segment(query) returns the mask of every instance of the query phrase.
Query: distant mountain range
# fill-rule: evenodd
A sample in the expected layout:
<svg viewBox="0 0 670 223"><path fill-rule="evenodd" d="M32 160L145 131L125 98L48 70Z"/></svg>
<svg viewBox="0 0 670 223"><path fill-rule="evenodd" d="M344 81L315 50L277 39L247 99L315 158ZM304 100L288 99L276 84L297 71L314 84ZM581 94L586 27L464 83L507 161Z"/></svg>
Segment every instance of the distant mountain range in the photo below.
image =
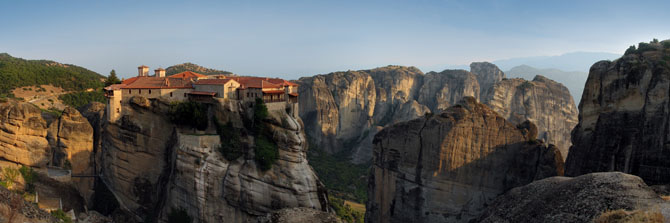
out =
<svg viewBox="0 0 670 223"><path fill-rule="evenodd" d="M229 75L233 74L232 72L208 68L191 63L185 63L171 66L167 68L166 69L166 75L171 75L179 73L186 71L190 71L206 75L211 75L220 74Z"/></svg>
<svg viewBox="0 0 670 223"><path fill-rule="evenodd" d="M572 53L568 53L557 56L541 56L517 58L506 59L493 61L492 63L496 64L501 70L509 70L520 65L526 65L542 69L559 69L565 71L575 71L588 72L591 66L595 63L602 60L613 60L622 56L618 54L599 52L574 52Z"/></svg>
<svg viewBox="0 0 670 223"><path fill-rule="evenodd" d="M583 90L588 74L587 72L577 71L565 71L557 69L540 69L526 65L523 65L514 67L504 73L510 78L523 78L527 80L532 80L537 75L542 75L563 84L567 87L574 99L576 105L578 105L582 95Z"/></svg>

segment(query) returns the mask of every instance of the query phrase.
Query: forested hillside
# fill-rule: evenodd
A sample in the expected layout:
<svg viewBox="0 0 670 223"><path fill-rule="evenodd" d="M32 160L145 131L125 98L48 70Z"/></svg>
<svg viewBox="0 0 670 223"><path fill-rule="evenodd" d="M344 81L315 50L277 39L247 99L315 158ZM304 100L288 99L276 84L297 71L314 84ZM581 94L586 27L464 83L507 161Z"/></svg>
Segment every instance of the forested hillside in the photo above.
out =
<svg viewBox="0 0 670 223"><path fill-rule="evenodd" d="M0 97L9 97L13 96L11 92L14 88L26 86L47 85L51 85L62 88L67 91L79 91L91 88L99 88L103 86L101 79L103 76L97 73L78 66L65 64L47 60L27 60L20 58L13 57L6 53L0 53Z"/></svg>

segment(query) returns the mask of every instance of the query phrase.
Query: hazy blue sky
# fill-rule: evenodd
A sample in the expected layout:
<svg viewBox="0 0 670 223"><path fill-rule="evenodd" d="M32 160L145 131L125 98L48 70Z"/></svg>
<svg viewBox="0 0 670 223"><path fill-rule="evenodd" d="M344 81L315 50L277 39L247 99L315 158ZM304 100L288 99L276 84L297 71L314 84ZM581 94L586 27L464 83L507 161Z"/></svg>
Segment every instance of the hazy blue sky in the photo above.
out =
<svg viewBox="0 0 670 223"><path fill-rule="evenodd" d="M137 65L145 64L153 68L185 62L193 62L204 66L232 71L244 75L266 75L292 78L339 70L371 68L390 64L411 65L424 69L479 61L543 55L555 55L578 51L622 53L629 45L654 38L670 39L670 3L666 1L414 1L233 1L226 2L200 1L175 2L167 1L22 1L1 1L0 8L0 51L28 59L48 59L80 65L106 75L113 68L123 77L135 76Z"/></svg>

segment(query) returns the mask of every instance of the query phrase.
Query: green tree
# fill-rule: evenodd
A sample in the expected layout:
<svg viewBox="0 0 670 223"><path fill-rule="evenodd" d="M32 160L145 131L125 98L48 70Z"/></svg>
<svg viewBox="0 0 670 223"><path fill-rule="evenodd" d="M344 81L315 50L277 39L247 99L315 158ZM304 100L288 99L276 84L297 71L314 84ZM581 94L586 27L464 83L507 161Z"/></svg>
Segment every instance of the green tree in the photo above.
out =
<svg viewBox="0 0 670 223"><path fill-rule="evenodd" d="M120 84L121 82L122 81L118 78L114 69L113 68L110 72L110 74L106 80L105 82L105 86L107 86L115 84Z"/></svg>

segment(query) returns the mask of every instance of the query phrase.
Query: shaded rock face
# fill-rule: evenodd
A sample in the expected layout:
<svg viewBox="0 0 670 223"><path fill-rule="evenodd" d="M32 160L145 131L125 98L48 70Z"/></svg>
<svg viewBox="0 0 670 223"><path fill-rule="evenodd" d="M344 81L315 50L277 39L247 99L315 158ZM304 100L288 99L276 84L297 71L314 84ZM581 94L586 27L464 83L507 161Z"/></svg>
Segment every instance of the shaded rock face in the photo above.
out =
<svg viewBox="0 0 670 223"><path fill-rule="evenodd" d="M570 135L572 130L578 122L578 112L571 95L566 87L561 84L542 76L538 75L531 82L520 78L502 80L494 85L487 95L483 96L482 101L495 111L512 123L520 123L526 120L529 120L536 125L539 132L537 138L551 144L557 145L565 161L571 144Z"/></svg>
<svg viewBox="0 0 670 223"><path fill-rule="evenodd" d="M470 71L476 75L478 82L480 86L480 96L488 95L492 87L497 83L503 80L505 76L504 72L500 70L497 66L491 63L487 62L475 62L470 64Z"/></svg>
<svg viewBox="0 0 670 223"><path fill-rule="evenodd" d="M515 188L497 198L481 216L478 222L590 222L602 213L611 210L623 209L628 210L647 210L667 213L670 209L670 205L666 202L648 186L639 177L618 172L605 172L588 174L573 178L567 177L553 177L533 182L527 185Z"/></svg>
<svg viewBox="0 0 670 223"><path fill-rule="evenodd" d="M220 139L212 125L206 131L195 131L187 127L174 125L166 119L167 105L162 102L151 100L148 106L132 106L124 103L123 114L117 122L105 124L102 145L103 156L101 161L104 180L113 194L118 198L120 208L128 210L140 219L153 219L166 220L172 210L184 209L196 222L250 222L271 212L290 207L302 207L323 210L327 207L327 196L325 190L306 160L307 143L301 120L293 118L283 111L271 112L267 121L279 150L279 158L270 170L261 171L254 160L253 146L254 138L242 121L250 118L245 116L248 106L230 102L210 104L209 114L221 123L231 123L239 133L243 154L235 160L226 160L219 150Z"/></svg>
<svg viewBox="0 0 670 223"><path fill-rule="evenodd" d="M343 222L332 213L329 213L307 208L286 208L267 215L263 218L259 218L258 223L294 223L298 222L327 223L338 223Z"/></svg>
<svg viewBox="0 0 670 223"><path fill-rule="evenodd" d="M479 90L475 76L465 71L446 71L439 73L432 72L425 75L415 67L389 66L370 70L339 72L302 78L296 82L300 84L300 116L305 122L306 133L320 148L333 153L349 149L353 152L353 160L357 163L362 163L370 160L372 156L372 137L381 127L398 122L420 117L433 108L439 108L444 109L458 101L464 96L478 96Z"/></svg>
<svg viewBox="0 0 670 223"><path fill-rule="evenodd" d="M32 104L27 103L10 101L5 103L0 104L0 158L16 163L32 166L44 166L49 162L51 157L49 144L46 138L47 134L47 124L41 115L41 110Z"/></svg>
<svg viewBox="0 0 670 223"><path fill-rule="evenodd" d="M53 121L49 127L47 138L52 149L53 153L53 165L62 167L69 163L73 175L90 175L94 174L93 147L93 129L88 120L81 115L76 109L70 107L66 107L58 121ZM73 178L75 186L84 198L89 201L93 193L93 178Z"/></svg>
<svg viewBox="0 0 670 223"><path fill-rule="evenodd" d="M472 97L466 97L463 101L439 115L432 115L393 125L382 130L374 138L374 159L369 182L366 222L467 222L478 217L488 204L497 196L514 187L551 176L562 175L563 163L557 148L529 141L532 137L531 123L517 127Z"/></svg>
<svg viewBox="0 0 670 223"><path fill-rule="evenodd" d="M579 123L572 133L572 145L566 164L566 175L575 176L592 172L619 171L639 176L649 184L670 184L670 138L670 114L670 91L670 49L658 44L652 44L655 50L629 54L612 62L602 61L595 64L591 68L580 104Z"/></svg>

